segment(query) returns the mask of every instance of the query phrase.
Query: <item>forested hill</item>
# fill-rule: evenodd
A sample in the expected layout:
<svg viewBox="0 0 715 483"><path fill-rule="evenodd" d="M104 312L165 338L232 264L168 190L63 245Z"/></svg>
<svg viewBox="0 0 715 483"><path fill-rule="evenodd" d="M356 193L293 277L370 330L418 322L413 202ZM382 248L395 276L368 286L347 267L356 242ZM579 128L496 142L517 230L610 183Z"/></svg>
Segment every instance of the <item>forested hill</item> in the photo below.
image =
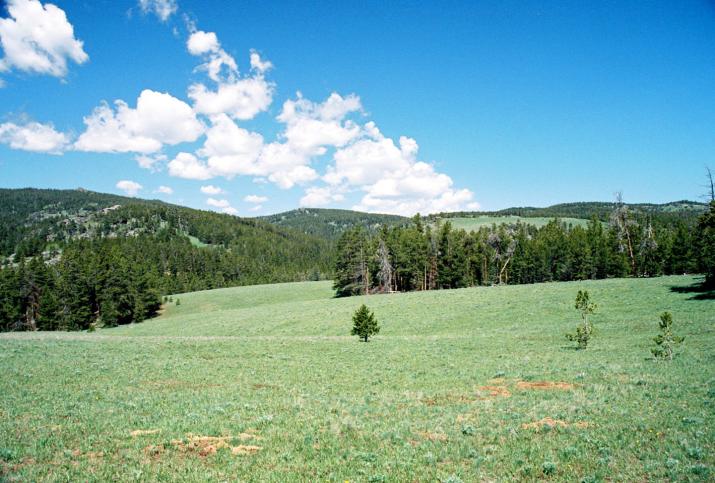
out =
<svg viewBox="0 0 715 483"><path fill-rule="evenodd" d="M330 209L301 208L292 211L261 217L266 222L279 226L292 228L306 234L318 236L330 240L336 240L343 233L352 228L360 226L372 232L384 225L391 226L403 226L409 223L409 219L401 216L394 215L366 213L348 210Z"/></svg>
<svg viewBox="0 0 715 483"><path fill-rule="evenodd" d="M78 190L0 189L0 330L72 330L142 321L156 313L163 295L232 286L329 278L332 274L334 251L331 242L289 228L274 226L264 221L187 208L165 203Z"/></svg>
<svg viewBox="0 0 715 483"><path fill-rule="evenodd" d="M608 221L614 207L614 202L575 202L552 205L548 207L514 207L492 212L460 212L442 213L429 217L433 219L459 218L486 216L509 216L555 218L575 218L588 220L594 217L602 221ZM691 201L683 200L661 204L637 203L625 205L632 211L646 215L656 216L660 219L672 221L683 220L694 220L708 210L708 204Z"/></svg>
<svg viewBox="0 0 715 483"><path fill-rule="evenodd" d="M165 256L176 261L184 256L193 263L205 263L207 259L220 260L214 268L219 273L199 273L195 267L176 267L175 277L182 278L190 271L197 272L188 279L195 278L194 282L166 283L162 286L168 291L211 287L216 284L227 285L320 278L328 276L331 269L331 254L325 241L290 229L278 227L256 219L247 219L168 204L160 201L144 200L82 190L0 189L0 261L16 263L21 259L44 254L45 259L57 258L66 246L82 241L113 240L128 240L135 244L154 245L146 252L152 252L163 246L166 250Z"/></svg>

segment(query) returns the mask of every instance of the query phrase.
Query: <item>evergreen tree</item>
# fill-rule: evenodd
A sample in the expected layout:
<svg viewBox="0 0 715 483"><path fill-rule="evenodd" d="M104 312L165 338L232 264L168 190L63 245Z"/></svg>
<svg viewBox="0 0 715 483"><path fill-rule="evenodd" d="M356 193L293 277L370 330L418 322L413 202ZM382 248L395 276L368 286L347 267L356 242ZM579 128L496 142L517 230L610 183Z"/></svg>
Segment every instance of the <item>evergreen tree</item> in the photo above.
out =
<svg viewBox="0 0 715 483"><path fill-rule="evenodd" d="M657 346L651 349L651 351L656 358L672 360L675 346L680 344L684 341L684 337L674 335L672 331L672 323L673 325L672 315L668 312L664 312L660 317L659 327L662 332L653 339Z"/></svg>
<svg viewBox="0 0 715 483"><path fill-rule="evenodd" d="M575 308L579 311L581 318L581 322L574 334L566 334L566 340L577 342L579 349L586 349L593 333L593 326L590 320L590 315L594 313L596 309L596 305L590 301L590 297L588 291L583 291L579 290L575 302Z"/></svg>
<svg viewBox="0 0 715 483"><path fill-rule="evenodd" d="M380 332L379 324L374 315L365 304L362 304L353 316L353 327L350 335L356 335L365 342L368 342L368 338Z"/></svg>
<svg viewBox="0 0 715 483"><path fill-rule="evenodd" d="M705 273L707 286L715 286L715 201L711 201L709 211L701 216L698 222L696 234L696 242L698 253L698 262L700 270Z"/></svg>

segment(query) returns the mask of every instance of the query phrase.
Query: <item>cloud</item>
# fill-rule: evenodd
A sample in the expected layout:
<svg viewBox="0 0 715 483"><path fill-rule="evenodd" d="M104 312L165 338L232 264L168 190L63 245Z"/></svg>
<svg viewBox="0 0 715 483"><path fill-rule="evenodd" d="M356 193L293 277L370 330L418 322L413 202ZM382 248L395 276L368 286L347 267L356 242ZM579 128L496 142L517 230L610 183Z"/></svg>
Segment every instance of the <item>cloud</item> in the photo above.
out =
<svg viewBox="0 0 715 483"><path fill-rule="evenodd" d="M205 180L212 178L213 176L205 164L200 161L193 154L185 152L179 152L175 158L168 163L168 168L170 176L178 177L186 179Z"/></svg>
<svg viewBox="0 0 715 483"><path fill-rule="evenodd" d="M272 101L273 85L265 80L263 74L273 66L269 61L263 61L256 52L251 52L250 60L254 75L250 76L240 76L235 58L222 49L215 32L193 31L187 41L187 50L193 55L204 57L204 63L197 68L207 72L208 77L216 83L216 88L212 89L201 83L194 83L189 87L188 96L193 100L195 111L204 115L229 114L233 119L247 120L268 109Z"/></svg>
<svg viewBox="0 0 715 483"><path fill-rule="evenodd" d="M11 122L0 124L0 142L7 144L13 149L35 152L39 152L58 155L63 153L69 144L70 140L66 134L56 131L52 125L34 122L30 122L23 125L19 125Z"/></svg>
<svg viewBox="0 0 715 483"><path fill-rule="evenodd" d="M354 209L362 211L412 215L418 212L425 214L447 211L459 211L474 205L473 193L466 189L455 189L451 178L446 174L437 172L432 165L418 160L417 156L419 147L414 139L402 136L397 144L390 138L384 136L373 122L369 122L364 125L360 139L336 151L333 157L334 164L329 166L323 179L335 190L353 187L360 189L365 193ZM330 201L324 196L318 196L324 192L319 192L312 196L307 195L303 198L313 203Z"/></svg>
<svg viewBox="0 0 715 483"><path fill-rule="evenodd" d="M139 0L139 5L143 13L154 13L162 22L166 22L170 16L178 10L178 6L176 0Z"/></svg>
<svg viewBox="0 0 715 483"><path fill-rule="evenodd" d="M261 112L266 111L272 102L273 88L262 76L239 79L219 83L216 89L212 90L202 83L196 83L189 86L188 97L193 100L196 112L207 115L212 115L225 113L238 120L248 120L253 118Z"/></svg>
<svg viewBox="0 0 715 483"><path fill-rule="evenodd" d="M206 203L210 206L218 208L225 208L230 206L230 203L225 199L221 199L207 198Z"/></svg>
<svg viewBox="0 0 715 483"><path fill-rule="evenodd" d="M90 59L83 49L83 42L75 38L73 25L68 22L65 12L53 4L42 5L39 0L7 0L8 18L0 18L0 41L5 55L0 61L0 72L16 69L22 71L59 77L64 77L67 73L67 60L80 64Z"/></svg>
<svg viewBox="0 0 715 483"><path fill-rule="evenodd" d="M197 151L198 155L207 159L207 167L214 176L223 176L229 179L237 175L248 175L261 174L256 164L263 145L263 136L239 127L224 113L211 118L211 127L207 130L205 143L202 148Z"/></svg>
<svg viewBox="0 0 715 483"><path fill-rule="evenodd" d="M193 142L203 133L204 127L188 104L168 94L145 89L137 99L137 107L133 109L128 106L126 102L119 100L115 101L116 109L112 109L107 103L103 103L94 110L92 114L83 119L87 127L73 146L79 151L100 152L134 152L146 154L159 151L164 144L173 145L185 142Z"/></svg>
<svg viewBox="0 0 715 483"><path fill-rule="evenodd" d="M134 181L126 180L121 180L116 183L116 188L117 188L123 191L129 196L136 196L143 186L138 183Z"/></svg>
<svg viewBox="0 0 715 483"><path fill-rule="evenodd" d="M251 51L250 60L251 68L256 70L261 74L273 68L273 64L267 60L266 61L262 60L260 55L255 51Z"/></svg>
<svg viewBox="0 0 715 483"><path fill-rule="evenodd" d="M262 205L258 204L248 209L252 212L255 212L260 210L264 207Z"/></svg>
<svg viewBox="0 0 715 483"><path fill-rule="evenodd" d="M260 204L265 202L268 201L268 198L264 196L254 195L247 195L242 199L246 202L256 204Z"/></svg>
<svg viewBox="0 0 715 483"><path fill-rule="evenodd" d="M304 196L300 200L300 206L305 207L316 207L325 206L333 202L340 202L344 200L344 196L340 193L335 192L333 188L329 187L310 187L307 188Z"/></svg>
<svg viewBox="0 0 715 483"><path fill-rule="evenodd" d="M207 185L205 186L201 186L200 191L205 194L212 195L224 194L224 190L218 187L211 185Z"/></svg>
<svg viewBox="0 0 715 483"><path fill-rule="evenodd" d="M156 191L158 193L170 195L173 194L174 190L170 187L162 185L163 186L159 186Z"/></svg>
<svg viewBox="0 0 715 483"><path fill-rule="evenodd" d="M360 133L360 127L350 120L344 120L347 115L361 109L360 98L352 94L344 98L337 93L333 93L322 103L315 103L303 98L299 92L297 100L287 100L283 105L282 111L276 119L287 125L283 134L287 144L296 152L309 156L323 155L326 151L326 146L340 147L345 145L357 137Z"/></svg>
<svg viewBox="0 0 715 483"><path fill-rule="evenodd" d="M224 213L235 215L238 213L238 210L232 206L228 200L224 199L219 199L209 198L205 201L208 205L218 209Z"/></svg>
<svg viewBox="0 0 715 483"><path fill-rule="evenodd" d="M140 154L134 157L141 168L149 170L153 172L157 172L161 170L161 165L167 160L167 156L162 154L150 155Z"/></svg>
<svg viewBox="0 0 715 483"><path fill-rule="evenodd" d="M197 56L207 54L213 52L217 52L220 48L217 35L213 32L196 31L192 33L187 41L187 50L193 55Z"/></svg>

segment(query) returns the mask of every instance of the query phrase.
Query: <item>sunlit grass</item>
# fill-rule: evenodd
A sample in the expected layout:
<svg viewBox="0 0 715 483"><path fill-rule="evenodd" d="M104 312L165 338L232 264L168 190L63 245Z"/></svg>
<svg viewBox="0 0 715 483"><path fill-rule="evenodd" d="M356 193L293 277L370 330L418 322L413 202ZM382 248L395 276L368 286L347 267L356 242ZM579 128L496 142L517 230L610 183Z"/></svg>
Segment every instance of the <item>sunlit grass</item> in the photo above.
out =
<svg viewBox="0 0 715 483"><path fill-rule="evenodd" d="M328 282L237 288L180 295L181 305L170 304L162 317L140 324L88 334L12 334L0 338L0 459L5 478L27 480L149 480L342 481L457 481L554 479L559 481L708 480L713 477L715 382L715 300L693 300L693 294L671 291L670 287L692 285L691 276L500 287L334 299ZM592 318L597 331L587 351L575 351L563 336L579 322L572 303L578 289L587 289L600 309ZM672 311L677 332L687 337L672 363L652 361L649 351L661 311ZM383 325L379 335L366 344L349 335L352 312L364 301ZM231 436L215 451L191 446L190 436ZM247 454L232 454L241 445L261 448Z"/></svg>

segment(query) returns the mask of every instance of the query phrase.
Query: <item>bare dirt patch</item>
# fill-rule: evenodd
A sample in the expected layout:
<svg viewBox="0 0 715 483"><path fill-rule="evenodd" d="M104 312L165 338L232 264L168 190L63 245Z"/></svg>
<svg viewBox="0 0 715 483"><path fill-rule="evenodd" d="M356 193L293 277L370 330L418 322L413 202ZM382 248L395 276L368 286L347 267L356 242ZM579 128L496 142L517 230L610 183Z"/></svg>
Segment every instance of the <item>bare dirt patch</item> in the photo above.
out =
<svg viewBox="0 0 715 483"><path fill-rule="evenodd" d="M203 458L215 454L221 449L229 449L233 455L244 455L255 454L263 448L259 446L238 444L234 447L232 443L237 440L243 441L250 440L257 440L262 439L258 435L250 433L242 433L232 436L201 436L189 434L183 439L175 439L170 442L170 447L180 452L190 454L195 454ZM159 458L166 447L151 445L145 448L145 453L149 456L155 458Z"/></svg>
<svg viewBox="0 0 715 483"><path fill-rule="evenodd" d="M565 382L543 381L519 381L516 385L517 389L530 390L570 390L575 387L573 384Z"/></svg>
<svg viewBox="0 0 715 483"><path fill-rule="evenodd" d="M541 419L541 420L529 423L525 423L521 425L521 429L531 429L538 432L546 428L565 428L572 426L582 429L589 428L591 424L585 421L581 421L574 423L569 423L565 421L548 417Z"/></svg>
<svg viewBox="0 0 715 483"><path fill-rule="evenodd" d="M480 392L487 395L487 397L482 396L481 399L490 398L511 397L511 393L507 387L503 385L487 385L477 388Z"/></svg>

